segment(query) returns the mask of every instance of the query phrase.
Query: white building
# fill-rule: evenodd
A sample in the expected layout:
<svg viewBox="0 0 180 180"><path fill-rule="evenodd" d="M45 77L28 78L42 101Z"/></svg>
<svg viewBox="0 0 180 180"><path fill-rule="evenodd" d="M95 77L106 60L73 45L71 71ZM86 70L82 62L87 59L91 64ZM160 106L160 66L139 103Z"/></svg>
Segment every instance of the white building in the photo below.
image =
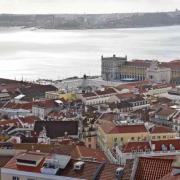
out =
<svg viewBox="0 0 180 180"><path fill-rule="evenodd" d="M154 61L148 69L147 67L146 74L146 79L149 80L154 83L170 83L171 77L171 69L169 68L162 68L158 67L157 61Z"/></svg>
<svg viewBox="0 0 180 180"><path fill-rule="evenodd" d="M81 99L84 104L87 105L93 105L104 104L108 102L109 102L110 97L111 97L117 94L118 93L115 89L111 88L106 88L108 89L104 89L88 93L81 94L77 94L77 98Z"/></svg>
<svg viewBox="0 0 180 180"><path fill-rule="evenodd" d="M116 55L113 55L113 57L103 57L102 55L101 60L101 68L102 72L101 73L103 80L110 81L111 81L115 80L120 79L120 74L119 67L126 63L127 61L127 56L123 57L116 57Z"/></svg>

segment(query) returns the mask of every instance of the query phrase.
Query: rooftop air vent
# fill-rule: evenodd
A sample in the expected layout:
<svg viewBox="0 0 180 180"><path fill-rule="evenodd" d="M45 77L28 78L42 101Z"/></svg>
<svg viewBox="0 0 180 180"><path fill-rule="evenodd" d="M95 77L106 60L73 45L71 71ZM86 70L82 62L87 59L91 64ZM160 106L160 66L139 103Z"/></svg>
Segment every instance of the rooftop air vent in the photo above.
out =
<svg viewBox="0 0 180 180"><path fill-rule="evenodd" d="M96 161L96 158L92 157L81 157L81 160L86 161Z"/></svg>
<svg viewBox="0 0 180 180"><path fill-rule="evenodd" d="M65 169L71 158L71 156L63 155L53 154L55 155L52 155L51 159L46 159L44 163L42 168L41 169L41 173L47 174L54 175L60 170L58 169Z"/></svg>
<svg viewBox="0 0 180 180"><path fill-rule="evenodd" d="M78 161L80 162L76 162L74 165L74 170L82 170L85 164L83 161Z"/></svg>
<svg viewBox="0 0 180 180"><path fill-rule="evenodd" d="M117 179L121 179L122 175L123 177L123 172L124 168L120 167L118 169L117 167L115 174Z"/></svg>

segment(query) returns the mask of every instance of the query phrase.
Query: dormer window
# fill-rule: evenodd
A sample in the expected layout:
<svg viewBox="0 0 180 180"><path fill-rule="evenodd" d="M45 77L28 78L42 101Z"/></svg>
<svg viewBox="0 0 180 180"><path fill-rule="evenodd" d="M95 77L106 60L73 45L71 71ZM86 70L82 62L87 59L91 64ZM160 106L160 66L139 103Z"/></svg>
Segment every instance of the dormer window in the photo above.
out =
<svg viewBox="0 0 180 180"><path fill-rule="evenodd" d="M16 176L14 176L13 175L12 180L20 180L20 178Z"/></svg>

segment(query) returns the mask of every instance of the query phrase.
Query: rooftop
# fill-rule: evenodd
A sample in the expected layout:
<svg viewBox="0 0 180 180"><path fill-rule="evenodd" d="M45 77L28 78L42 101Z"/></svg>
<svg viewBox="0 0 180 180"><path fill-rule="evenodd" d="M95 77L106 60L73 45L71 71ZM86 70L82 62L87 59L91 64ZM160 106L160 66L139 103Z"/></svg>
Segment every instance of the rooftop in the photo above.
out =
<svg viewBox="0 0 180 180"><path fill-rule="evenodd" d="M167 149L168 152L170 149L170 145L173 145L175 149L176 150L180 150L180 139L168 139L170 140L165 140L151 141L151 144L154 145L154 149L152 150L157 151L161 151L162 149L162 145L165 145Z"/></svg>
<svg viewBox="0 0 180 180"><path fill-rule="evenodd" d="M155 126L149 129L149 130L151 134L160 133L174 133L176 132L171 129L171 128L163 126Z"/></svg>
<svg viewBox="0 0 180 180"><path fill-rule="evenodd" d="M115 172L118 166L119 165L115 165L103 162L91 161L83 161L84 163L84 165L82 169L77 171L74 170L74 164L80 161L75 159L70 159L65 167L60 170L56 175L58 176L73 177L81 179L92 179L93 176L96 179L102 179L102 180L107 178L110 179L115 179ZM20 154L12 158L4 167L4 168L17 170L20 171L27 171L32 173L36 172L37 173L41 173L41 168L46 159L49 159L49 157L54 157L53 154L45 154L41 153L43 159L37 167L29 167L25 165L20 165L22 166L17 165L16 162L17 157L22 156L22 154L24 154L25 158L26 159L27 159L26 156L31 159L31 155L35 157L36 155L37 153L37 158L39 157L39 153L27 152L25 153L20 153Z"/></svg>
<svg viewBox="0 0 180 180"><path fill-rule="evenodd" d="M125 153L129 153L133 151L134 150L140 150L144 151L152 149L151 148L149 142L145 141L143 142L129 142L123 146L122 152L123 151Z"/></svg>
<svg viewBox="0 0 180 180"><path fill-rule="evenodd" d="M107 158L103 152L97 149L93 149L89 148L86 147L81 145L77 145L75 149L75 153L74 154L76 158L84 158L82 157L86 158L87 157L96 159L96 161L103 162L103 161L107 161Z"/></svg>
<svg viewBox="0 0 180 180"><path fill-rule="evenodd" d="M116 94L116 97L121 100L127 99L134 98L136 95L130 92L128 93Z"/></svg>
<svg viewBox="0 0 180 180"><path fill-rule="evenodd" d="M167 116L171 115L176 112L176 110L171 108L163 108L155 114L158 114L156 115L163 116Z"/></svg>
<svg viewBox="0 0 180 180"><path fill-rule="evenodd" d="M112 94L116 94L117 92L112 88L105 88L107 89L100 91L102 90L97 90L96 93L98 95L103 95Z"/></svg>
<svg viewBox="0 0 180 180"><path fill-rule="evenodd" d="M72 135L77 136L78 134L78 121L36 121L34 126L34 130L37 136L43 129L44 128L45 128L47 132L47 136L51 138L63 137L65 134L66 131L68 135Z"/></svg>
<svg viewBox="0 0 180 180"><path fill-rule="evenodd" d="M160 179L172 171L172 167L173 159L166 159L151 157L140 157L138 162L137 169L135 175L135 180L145 180L143 179L150 180L158 180Z"/></svg>
<svg viewBox="0 0 180 180"><path fill-rule="evenodd" d="M101 127L106 133L110 134L114 134L127 133L146 133L148 132L145 126L143 125L116 125L118 126L113 125L113 123L110 124L104 123L104 126L103 123Z"/></svg>

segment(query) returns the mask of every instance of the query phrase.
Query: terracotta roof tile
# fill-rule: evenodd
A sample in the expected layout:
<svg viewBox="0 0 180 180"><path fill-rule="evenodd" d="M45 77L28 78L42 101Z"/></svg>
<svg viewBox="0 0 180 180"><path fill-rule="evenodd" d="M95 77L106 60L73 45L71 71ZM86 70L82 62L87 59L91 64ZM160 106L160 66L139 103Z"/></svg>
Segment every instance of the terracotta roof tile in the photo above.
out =
<svg viewBox="0 0 180 180"><path fill-rule="evenodd" d="M111 129L109 133L111 134L124 133L142 133L140 132L146 133L148 132L145 126L143 125L118 125L120 126L115 126L112 130Z"/></svg>
<svg viewBox="0 0 180 180"><path fill-rule="evenodd" d="M101 122L100 126L101 128L101 130L102 128L105 133L109 133L116 127L114 123L111 121L104 121L106 122Z"/></svg>
<svg viewBox="0 0 180 180"><path fill-rule="evenodd" d="M149 142L128 142L128 143L124 145L122 151L125 153L129 153L133 151L131 150L143 150L144 151L152 149L151 148Z"/></svg>
<svg viewBox="0 0 180 180"><path fill-rule="evenodd" d="M163 126L155 126L151 128L150 127L149 131L151 134L160 133L173 133L174 132L171 128Z"/></svg>
<svg viewBox="0 0 180 180"><path fill-rule="evenodd" d="M118 93L112 88L108 88L102 91L100 90L96 91L96 94L99 95L113 94L114 94Z"/></svg>
<svg viewBox="0 0 180 180"><path fill-rule="evenodd" d="M93 149L89 148L86 147L81 145L77 145L76 148L79 155L78 159L80 157L90 157L94 158L98 161L100 162L107 161L107 159L103 152L97 149Z"/></svg>
<svg viewBox="0 0 180 180"><path fill-rule="evenodd" d="M129 98L134 98L136 95L132 93L124 93L120 94L116 94L116 97L120 99L120 100L131 99Z"/></svg>
<svg viewBox="0 0 180 180"><path fill-rule="evenodd" d="M172 144L175 148L175 150L180 150L180 139L168 139L170 140L165 140L151 141L151 144L154 145L154 149L155 147L154 151L161 151L162 149L162 145L164 144L167 148L167 150L170 150L170 144Z"/></svg>
<svg viewBox="0 0 180 180"><path fill-rule="evenodd" d="M116 115L110 112L111 113L103 113L100 118L102 120L113 121L115 119Z"/></svg>
<svg viewBox="0 0 180 180"><path fill-rule="evenodd" d="M151 158L145 157L140 157L139 160L135 176L135 180L158 180L160 179L172 171L172 165L173 159L166 159L150 157Z"/></svg>
<svg viewBox="0 0 180 180"><path fill-rule="evenodd" d="M0 156L0 167L4 167L4 165L14 156L8 156L2 155L4 156Z"/></svg>
<svg viewBox="0 0 180 180"><path fill-rule="evenodd" d="M159 112L155 113L160 116L168 116L176 112L176 110L171 108L165 108L161 109Z"/></svg>
<svg viewBox="0 0 180 180"><path fill-rule="evenodd" d="M107 163L103 163L95 161L84 161L85 163L83 169L79 171L75 171L74 168L74 163L78 162L78 160L72 159L70 161L65 168L66 169L61 169L60 173L55 174L58 176L76 177L74 178L86 179L90 180L93 176L95 179L106 180L111 179L115 179L115 172L118 166L119 165L115 165ZM52 155L51 154L47 154L32 152L26 152L26 154L33 154L33 156L36 156L37 153L38 158L40 154L44 157L37 167L32 167L24 165L17 165L16 163L16 159L20 154L17 155L10 160L4 167L6 168L13 169L21 171L21 170L31 172L35 172L40 173L40 170L45 159L46 158L50 158L48 157ZM100 168L100 172L96 170Z"/></svg>

